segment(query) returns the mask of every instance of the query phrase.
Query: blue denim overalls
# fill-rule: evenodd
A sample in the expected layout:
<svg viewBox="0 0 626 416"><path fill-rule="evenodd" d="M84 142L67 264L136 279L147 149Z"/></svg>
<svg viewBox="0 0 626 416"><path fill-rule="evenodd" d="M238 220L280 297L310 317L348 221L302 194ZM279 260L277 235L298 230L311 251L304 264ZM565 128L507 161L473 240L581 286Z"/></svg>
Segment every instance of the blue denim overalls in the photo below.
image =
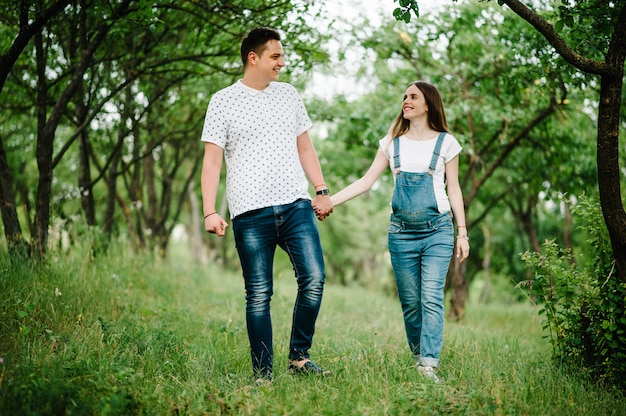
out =
<svg viewBox="0 0 626 416"><path fill-rule="evenodd" d="M444 318L444 285L454 245L452 218L450 212L439 213L433 183L433 178L442 144L446 133L442 131L438 138L428 172L406 172L400 170L400 140L397 136L394 140L394 159L393 166L396 171L396 179L392 202L392 211L388 233L388 244L399 297L402 307L407 338L411 350L419 365L437 367L443 340Z"/></svg>

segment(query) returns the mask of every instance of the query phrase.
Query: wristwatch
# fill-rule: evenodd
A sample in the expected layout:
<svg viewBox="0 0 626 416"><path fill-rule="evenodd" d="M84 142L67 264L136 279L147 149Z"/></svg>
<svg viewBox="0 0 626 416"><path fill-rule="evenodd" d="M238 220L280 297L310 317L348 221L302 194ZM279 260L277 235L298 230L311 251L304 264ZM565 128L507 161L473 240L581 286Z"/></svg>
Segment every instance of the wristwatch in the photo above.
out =
<svg viewBox="0 0 626 416"><path fill-rule="evenodd" d="M326 188L322 189L321 189L317 191L316 190L316 195L329 195L329 190Z"/></svg>

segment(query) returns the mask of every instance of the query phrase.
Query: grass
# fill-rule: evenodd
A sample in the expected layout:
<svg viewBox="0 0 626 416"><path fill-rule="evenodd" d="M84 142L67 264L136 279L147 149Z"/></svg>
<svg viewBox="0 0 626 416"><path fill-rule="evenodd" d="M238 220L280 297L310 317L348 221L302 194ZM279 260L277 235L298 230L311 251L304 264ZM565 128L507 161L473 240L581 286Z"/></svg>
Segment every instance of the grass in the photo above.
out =
<svg viewBox="0 0 626 416"><path fill-rule="evenodd" d="M287 350L295 283L288 273L278 274L272 306L275 340L275 380L272 386L256 387L252 381L245 323L242 278L215 265L202 265L173 258L170 262L128 253L120 246L95 259L79 250L63 253L51 253L48 265L39 268L27 263L11 264L5 254L0 260L0 415L51 415L483 415L623 415L624 395L606 386L598 386L551 364L549 342L544 339L536 308L528 304L469 304L464 322L446 324L439 386L425 381L417 373L406 344L399 304L395 298L359 287L327 285L312 352L315 362L331 370L333 375L323 378L295 376L287 373Z"/></svg>

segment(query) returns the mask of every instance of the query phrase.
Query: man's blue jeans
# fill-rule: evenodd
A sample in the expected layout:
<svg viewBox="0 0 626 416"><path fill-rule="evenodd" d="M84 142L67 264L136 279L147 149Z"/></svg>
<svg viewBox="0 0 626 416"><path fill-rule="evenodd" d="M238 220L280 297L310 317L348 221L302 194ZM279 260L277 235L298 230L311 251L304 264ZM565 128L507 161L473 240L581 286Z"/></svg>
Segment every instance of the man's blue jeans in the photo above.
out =
<svg viewBox="0 0 626 416"><path fill-rule="evenodd" d="M273 292L273 265L276 246L281 247L288 255L293 266L298 287L292 318L289 359L300 360L309 358L309 353L315 329L315 324L320 308L325 279L323 255L315 217L310 200L298 200L290 204L268 207L242 214L233 219L233 230L244 277L246 293L246 319L251 351L252 364L255 375L271 375L273 367L273 340L270 303Z"/></svg>
<svg viewBox="0 0 626 416"><path fill-rule="evenodd" d="M388 243L397 289L403 312L408 344L415 357L419 357L419 364L429 366L437 367L443 342L444 322L444 286L454 245L453 228L449 215L444 215L419 223L406 223L392 220L389 226Z"/></svg>

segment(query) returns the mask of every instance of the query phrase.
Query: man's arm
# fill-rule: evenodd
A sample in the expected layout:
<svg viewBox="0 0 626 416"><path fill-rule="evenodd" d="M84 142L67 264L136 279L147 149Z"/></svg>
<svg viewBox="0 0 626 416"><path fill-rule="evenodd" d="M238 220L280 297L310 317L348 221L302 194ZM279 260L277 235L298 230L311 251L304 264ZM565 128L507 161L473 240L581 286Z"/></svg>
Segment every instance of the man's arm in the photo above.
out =
<svg viewBox="0 0 626 416"><path fill-rule="evenodd" d="M225 230L228 224L220 215L216 210L216 203L217 191L219 184L222 164L223 152L222 148L212 143L205 143L203 162L201 177L201 184L205 230L210 233L214 233L221 237L225 234Z"/></svg>
<svg viewBox="0 0 626 416"><path fill-rule="evenodd" d="M325 184L324 179L318 157L307 131L298 136L297 141L298 151L301 164L306 175L314 187L316 192L327 188ZM318 219L322 220L333 212L333 207L329 195L317 195L313 201L314 208L315 206Z"/></svg>

